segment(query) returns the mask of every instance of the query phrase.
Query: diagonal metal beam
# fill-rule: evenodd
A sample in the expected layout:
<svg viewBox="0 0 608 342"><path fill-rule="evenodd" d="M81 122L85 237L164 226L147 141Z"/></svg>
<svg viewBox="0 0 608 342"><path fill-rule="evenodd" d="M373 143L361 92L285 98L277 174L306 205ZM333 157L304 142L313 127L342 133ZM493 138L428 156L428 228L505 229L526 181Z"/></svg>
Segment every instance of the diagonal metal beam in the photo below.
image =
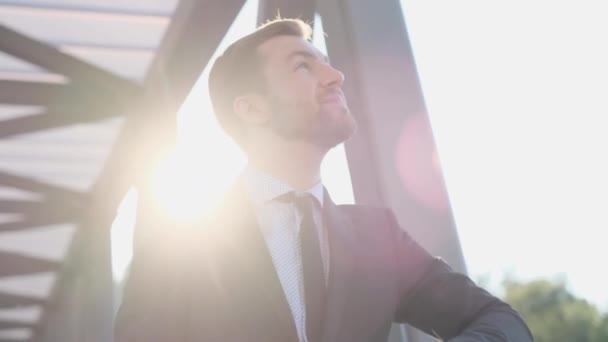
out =
<svg viewBox="0 0 608 342"><path fill-rule="evenodd" d="M35 257L13 253L0 251L0 277L15 276L43 272L56 271L60 264L59 262Z"/></svg>
<svg viewBox="0 0 608 342"><path fill-rule="evenodd" d="M44 68L50 71L61 74L68 77L74 81L83 81L83 83L93 84L117 93L129 93L137 90L137 85L133 82L127 79L114 74L61 51L55 47L32 38L24 34L18 32L4 25L0 25L0 50L21 59Z"/></svg>
<svg viewBox="0 0 608 342"><path fill-rule="evenodd" d="M41 211L42 210L52 205L49 203L44 201L30 200L0 199L0 213L23 213L23 214Z"/></svg>
<svg viewBox="0 0 608 342"><path fill-rule="evenodd" d="M89 205L88 196L79 192L64 188L21 176L14 175L4 172L0 172L0 185L11 187L35 193L39 193L45 197L40 200L0 200L0 211L7 213L19 213L23 214L23 218L18 220L5 222L0 223L0 231L11 231L27 229L45 225L65 223L78 223L82 215L82 211Z"/></svg>
<svg viewBox="0 0 608 342"><path fill-rule="evenodd" d="M146 93L141 97L142 103L138 112L130 114L92 191L94 195L99 193L112 212L137 177L145 178L146 165L157 156L160 149L169 145L174 141L176 112L207 64L244 4L246 0L181 0L148 72L144 86ZM203 40L200 35L204 29Z"/></svg>
<svg viewBox="0 0 608 342"><path fill-rule="evenodd" d="M62 271L50 296L62 308L70 308L71 288L77 287L84 289L82 307L86 316L79 330L87 341L111 341L113 311L111 297L113 285L110 272L109 229L117 207L128 188L147 176L151 160L157 157L161 149L174 141L176 112L196 81L244 4L246 0L181 0L148 73L145 83L146 94L142 98L142 106L130 114L92 191L92 206L89 216L80 227L74 240L80 242L73 245L65 263L77 265L79 283ZM33 341L43 341L66 329L71 329L46 310L41 317L41 329L35 333ZM87 260L86 265L79 260Z"/></svg>
<svg viewBox="0 0 608 342"><path fill-rule="evenodd" d="M13 174L5 171L0 171L0 186L10 187L15 188L29 192L38 193L50 198L60 198L71 203L86 203L89 196L82 192L51 184L32 178Z"/></svg>
<svg viewBox="0 0 608 342"><path fill-rule="evenodd" d="M392 208L397 220L407 225L409 234L433 255L440 256L458 271L465 272L465 266L441 171L433 161L435 148L428 116L412 50L399 0L325 0L317 2L324 28L327 33L326 44L333 65L345 74L344 92L349 101L352 114L359 122L359 131L345 145L356 203L379 205ZM437 340L428 336L422 337L409 328L405 330L394 324L390 340L415 342ZM419 189L420 175L424 173L430 176L424 180L425 185Z"/></svg>
<svg viewBox="0 0 608 342"><path fill-rule="evenodd" d="M44 130L61 127L65 127L76 124L93 122L120 116L125 113L120 109L110 110L107 108L100 108L96 106L92 106L87 109L64 108L59 110L55 109L49 109L42 113L19 117L7 120L0 121L0 138L5 138L25 134L32 133Z"/></svg>
<svg viewBox="0 0 608 342"><path fill-rule="evenodd" d="M0 80L0 103L6 104L21 105L47 106L58 111L63 109L84 108L88 110L94 105L103 104L105 108L109 104L127 102L128 94L117 94L113 91L109 92L102 88L80 82L59 83L57 82L40 82L20 80Z"/></svg>
<svg viewBox="0 0 608 342"><path fill-rule="evenodd" d="M275 19L279 15L283 18L298 18L304 20L312 25L314 21L315 9L315 0L259 0L258 17L257 21L259 26L269 20Z"/></svg>
<svg viewBox="0 0 608 342"><path fill-rule="evenodd" d="M71 81L69 84L43 83L5 80L0 82L0 103L47 106L46 112L7 120L0 122L0 138L8 137L52 128L68 126L73 124L91 122L124 114L124 108L140 95L142 89L138 84L118 76L63 52L52 46L43 43L0 25L0 50L69 77Z"/></svg>
<svg viewBox="0 0 608 342"><path fill-rule="evenodd" d="M246 0L181 0L160 46L144 83L146 94L141 97L142 104L136 112L131 112L92 191L92 207L74 239L80 243L73 244L66 263L78 265L79 283L64 273L60 275L50 297L62 307L70 308L70 288L78 287L84 289L82 307L86 316L80 329L81 336L88 341L106 341L111 339L113 302L109 299L113 287L110 270L109 237L109 228L117 207L128 188L135 183L141 183L148 173L151 161L158 156L160 150L170 145L174 139L176 111L191 89L244 4ZM62 323L45 310L41 318L41 330L35 332L34 341L42 341L60 331L73 328ZM84 264L78 260L88 260Z"/></svg>
<svg viewBox="0 0 608 342"><path fill-rule="evenodd" d="M32 323L17 321L8 321L0 320L0 329L21 329L28 328L26 329L35 328L36 324ZM2 341L1 339L0 342Z"/></svg>
<svg viewBox="0 0 608 342"><path fill-rule="evenodd" d="M149 90L151 85L162 88L170 92L168 96L172 105L169 111L172 115L185 98L207 64L221 41L246 1L242 0L181 0L176 10L150 69L146 82Z"/></svg>
<svg viewBox="0 0 608 342"><path fill-rule="evenodd" d="M18 81L0 81L0 102L16 104L42 105L47 107L44 112L0 121L0 138L4 138L53 128L69 126L74 124L92 122L123 115L128 107L133 105L143 89L139 85L136 91L121 93L114 89L110 90L82 82L71 82L67 84L45 83Z"/></svg>
<svg viewBox="0 0 608 342"><path fill-rule="evenodd" d="M37 305L42 305L46 303L46 299L25 296L0 292L0 308L5 309L11 308L28 306Z"/></svg>
<svg viewBox="0 0 608 342"><path fill-rule="evenodd" d="M71 202L68 200L62 200L61 198L55 197L51 200L35 200L13 199L0 199L0 213L7 213L22 214L26 216L39 215L44 212L49 212L54 214L54 216L62 212L75 212L84 208L85 204L84 202Z"/></svg>
<svg viewBox="0 0 608 342"><path fill-rule="evenodd" d="M73 209L62 209L48 210L30 214L19 220L4 222L0 223L0 232L14 231L35 228L37 227L57 224L76 223L80 222L82 213Z"/></svg>
<svg viewBox="0 0 608 342"><path fill-rule="evenodd" d="M4 80L0 80L0 103L19 105L30 105L45 106L52 102L60 96L65 96L68 90L66 86L62 84L24 81Z"/></svg>

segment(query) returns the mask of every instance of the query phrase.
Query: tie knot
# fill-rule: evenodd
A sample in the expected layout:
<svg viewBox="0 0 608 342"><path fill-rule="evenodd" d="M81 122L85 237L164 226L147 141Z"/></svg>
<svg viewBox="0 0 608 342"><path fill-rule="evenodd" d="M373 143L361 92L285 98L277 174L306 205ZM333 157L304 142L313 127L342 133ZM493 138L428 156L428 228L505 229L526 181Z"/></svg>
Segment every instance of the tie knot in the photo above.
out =
<svg viewBox="0 0 608 342"><path fill-rule="evenodd" d="M294 201L297 208L302 214L307 215L313 212L313 197L310 193L306 192L303 193L296 193L294 194L295 198Z"/></svg>
<svg viewBox="0 0 608 342"><path fill-rule="evenodd" d="M298 211L305 215L311 213L313 209L314 203L314 199L313 195L307 192L301 192L291 191L287 193L278 197L277 200L284 203L293 203L296 207Z"/></svg>

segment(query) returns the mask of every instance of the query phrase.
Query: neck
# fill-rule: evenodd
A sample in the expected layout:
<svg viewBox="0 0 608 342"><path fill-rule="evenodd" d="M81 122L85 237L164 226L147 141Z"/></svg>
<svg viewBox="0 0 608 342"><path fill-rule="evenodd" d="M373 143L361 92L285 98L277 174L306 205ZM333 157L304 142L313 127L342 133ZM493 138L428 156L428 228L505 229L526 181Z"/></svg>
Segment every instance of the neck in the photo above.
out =
<svg viewBox="0 0 608 342"><path fill-rule="evenodd" d="M320 165L327 151L307 143L299 142L289 142L287 143L275 144L270 148L266 147L262 149L251 149L248 151L249 163L254 167L260 171L268 174L288 184L297 191L306 191L320 181Z"/></svg>

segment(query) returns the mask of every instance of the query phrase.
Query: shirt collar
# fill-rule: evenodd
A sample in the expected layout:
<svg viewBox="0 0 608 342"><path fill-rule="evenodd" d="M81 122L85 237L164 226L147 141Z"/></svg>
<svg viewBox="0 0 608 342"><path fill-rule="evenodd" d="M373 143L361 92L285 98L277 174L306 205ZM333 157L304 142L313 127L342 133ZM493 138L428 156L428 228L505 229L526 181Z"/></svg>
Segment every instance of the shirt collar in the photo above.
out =
<svg viewBox="0 0 608 342"><path fill-rule="evenodd" d="M265 204L273 200L282 195L286 194L295 190L286 183L278 179L256 169L249 164L244 171L245 183L250 196L253 202L257 205ZM321 181L320 181L304 192L311 194L317 201L320 205L321 209L323 207L324 189Z"/></svg>

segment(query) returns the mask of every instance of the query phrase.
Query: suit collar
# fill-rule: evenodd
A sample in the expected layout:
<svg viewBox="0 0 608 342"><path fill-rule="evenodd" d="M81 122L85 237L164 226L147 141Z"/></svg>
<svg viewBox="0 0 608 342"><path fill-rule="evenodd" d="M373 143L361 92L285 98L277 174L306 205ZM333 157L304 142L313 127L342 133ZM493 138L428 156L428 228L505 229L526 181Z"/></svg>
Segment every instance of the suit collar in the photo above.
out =
<svg viewBox="0 0 608 342"><path fill-rule="evenodd" d="M295 190L288 184L270 175L260 171L251 165L248 165L243 172L242 176L246 190L251 200L257 205L262 205L279 197ZM304 192L311 194L315 198L322 208L324 204L324 188L321 182L319 182Z"/></svg>

